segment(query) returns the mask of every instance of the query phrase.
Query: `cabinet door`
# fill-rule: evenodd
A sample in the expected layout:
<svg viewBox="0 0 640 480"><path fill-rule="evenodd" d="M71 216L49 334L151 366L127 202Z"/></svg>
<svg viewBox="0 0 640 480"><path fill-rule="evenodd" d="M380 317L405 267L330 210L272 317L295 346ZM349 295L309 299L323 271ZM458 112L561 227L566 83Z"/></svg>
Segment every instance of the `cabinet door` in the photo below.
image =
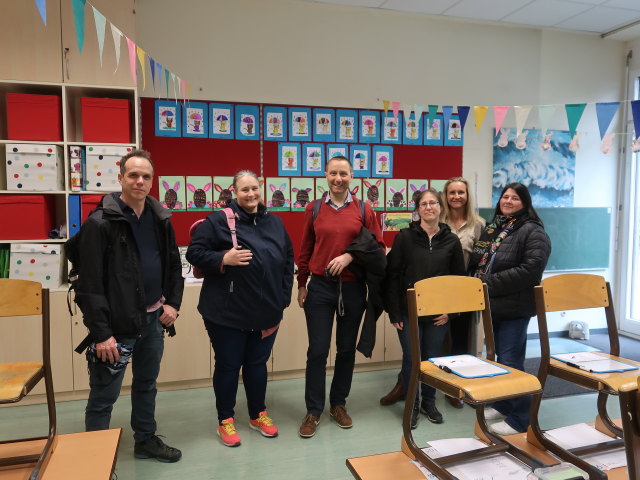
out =
<svg viewBox="0 0 640 480"><path fill-rule="evenodd" d="M130 71L128 49L126 39L122 36L120 47L120 61L116 73L116 54L111 32L111 24L118 28L122 33L135 41L135 23L134 0L91 0L96 9L107 18L102 62L101 66L93 10L88 2L85 8L85 27L84 42L82 54L78 49L73 10L71 1L63 1L61 10L62 14L62 38L63 60L63 82L78 84L121 86L135 86Z"/></svg>
<svg viewBox="0 0 640 480"><path fill-rule="evenodd" d="M272 353L273 369L274 372L297 370L304 370L306 366L306 353L308 345L306 322L303 309L298 306L297 299L298 289L294 288L292 294L291 305L284 311L284 315L279 329Z"/></svg>
<svg viewBox="0 0 640 480"><path fill-rule="evenodd" d="M398 336L397 329L391 324L387 313L385 312L381 317L377 323L384 323L384 344L385 348L384 359L385 362L396 361L402 361L402 350Z"/></svg>
<svg viewBox="0 0 640 480"><path fill-rule="evenodd" d="M27 81L62 82L62 54L60 32L60 0L50 0L46 2L47 23L45 27L34 1L0 0L0 59L0 78Z"/></svg>

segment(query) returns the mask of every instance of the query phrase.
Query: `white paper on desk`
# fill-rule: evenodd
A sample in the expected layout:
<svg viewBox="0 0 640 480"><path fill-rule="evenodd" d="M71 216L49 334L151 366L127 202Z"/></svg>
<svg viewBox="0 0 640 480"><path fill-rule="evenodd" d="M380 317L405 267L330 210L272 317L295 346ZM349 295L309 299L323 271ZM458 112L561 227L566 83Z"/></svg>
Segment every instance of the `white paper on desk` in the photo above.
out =
<svg viewBox="0 0 640 480"><path fill-rule="evenodd" d="M486 447L488 445L475 438L451 438L449 439L434 440L427 442L429 446L422 449L424 453L433 458L438 458L464 452Z"/></svg>
<svg viewBox="0 0 640 480"><path fill-rule="evenodd" d="M586 461L599 469L604 471L616 468L627 466L627 460L625 450L623 447L598 454L581 457Z"/></svg>
<svg viewBox="0 0 640 480"><path fill-rule="evenodd" d="M562 447L566 449L576 448L611 441L615 439L597 430L592 426L585 423L578 424L554 429L546 431L544 435Z"/></svg>
<svg viewBox="0 0 640 480"><path fill-rule="evenodd" d="M574 352L576 353L555 354L551 357L564 362L568 362L579 366L579 368L596 373L604 373L620 371L633 370L638 369L633 365L605 357L595 352Z"/></svg>
<svg viewBox="0 0 640 480"><path fill-rule="evenodd" d="M506 369L495 365L471 355L466 354L462 355L458 355L432 358L428 359L438 367L446 367L451 370L454 374L458 375L464 378L475 378L499 375L509 373Z"/></svg>
<svg viewBox="0 0 640 480"><path fill-rule="evenodd" d="M528 476L533 471L528 467L509 455L505 454L497 454L481 459L454 465L447 468L447 471L459 478L459 480L527 480ZM423 466L417 462L413 462L418 467L428 480L434 480L437 478Z"/></svg>

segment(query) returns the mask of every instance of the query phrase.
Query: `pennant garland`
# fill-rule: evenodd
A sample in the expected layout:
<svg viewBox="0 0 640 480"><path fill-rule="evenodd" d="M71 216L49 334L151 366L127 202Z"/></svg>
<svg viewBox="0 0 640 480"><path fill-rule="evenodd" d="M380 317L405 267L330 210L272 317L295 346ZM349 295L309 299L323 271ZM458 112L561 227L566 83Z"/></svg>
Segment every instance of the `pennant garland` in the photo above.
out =
<svg viewBox="0 0 640 480"><path fill-rule="evenodd" d="M400 107L400 102L394 101L392 102L392 106L394 117L394 119L397 123L398 117L398 115Z"/></svg>
<svg viewBox="0 0 640 480"><path fill-rule="evenodd" d="M72 7L74 15L74 19L76 31L76 37L80 53L82 53L84 43L85 31L85 10L86 0L72 0Z"/></svg>
<svg viewBox="0 0 640 480"><path fill-rule="evenodd" d="M422 117L422 114L424 110L424 105L422 104L415 104L413 108L414 108L414 113L416 121L419 123Z"/></svg>
<svg viewBox="0 0 640 480"><path fill-rule="evenodd" d="M146 78L145 57L145 51L140 47L136 45L137 56L141 66L142 75L143 79L143 90L145 89L146 85Z"/></svg>
<svg viewBox="0 0 640 480"><path fill-rule="evenodd" d="M45 26L47 25L46 4L46 0L35 0L35 2L43 22Z"/></svg>
<svg viewBox="0 0 640 480"><path fill-rule="evenodd" d="M459 117L461 125L461 130L464 130L465 125L467 120L470 109L470 107L468 106L457 106L457 110Z"/></svg>
<svg viewBox="0 0 640 480"><path fill-rule="evenodd" d="M474 106L474 111L476 131L479 131L483 123L487 113L489 107L487 106Z"/></svg>
<svg viewBox="0 0 640 480"><path fill-rule="evenodd" d="M117 70L119 65L120 59L120 55L121 39L123 35L121 31L112 24L111 25L111 29L114 45L116 57L116 69L114 70L114 74Z"/></svg>
<svg viewBox="0 0 640 480"><path fill-rule="evenodd" d="M500 129L508 112L510 106L493 106L494 113L495 129L495 135L497 136Z"/></svg>
<svg viewBox="0 0 640 480"><path fill-rule="evenodd" d="M532 106L514 106L514 110L516 119L516 135L519 136L522 132L524 126L532 108Z"/></svg>
<svg viewBox="0 0 640 480"><path fill-rule="evenodd" d="M437 113L438 105L429 105L428 108L428 122L429 128L430 128Z"/></svg>
<svg viewBox="0 0 640 480"><path fill-rule="evenodd" d="M136 66L136 45L129 37L125 36L128 48L129 56L130 68L131 74L135 84L137 81Z"/></svg>
<svg viewBox="0 0 640 480"><path fill-rule="evenodd" d="M155 62L153 58L149 56L149 60L150 68L152 79L152 85L155 93Z"/></svg>
<svg viewBox="0 0 640 480"><path fill-rule="evenodd" d="M601 102L596 104L596 112L601 140L603 140L607 130L620 105L620 102Z"/></svg>
<svg viewBox="0 0 640 480"><path fill-rule="evenodd" d="M104 45L105 34L106 18L92 5L93 10L96 29L97 38L98 42L99 52L100 65L102 66L102 62Z"/></svg>
<svg viewBox="0 0 640 480"><path fill-rule="evenodd" d="M160 97L162 90L162 77L163 67L160 63L156 62L155 65L156 65L158 81L158 96Z"/></svg>
<svg viewBox="0 0 640 480"><path fill-rule="evenodd" d="M169 96L169 89L168 91L169 85L169 81L170 71L166 69L165 70L165 83L166 91L165 98L168 98Z"/></svg>
<svg viewBox="0 0 640 480"><path fill-rule="evenodd" d="M454 106L442 106L443 115L444 127L444 128L448 128L449 126L449 121L452 113L453 107Z"/></svg>
<svg viewBox="0 0 640 480"><path fill-rule="evenodd" d="M540 129L543 138L546 135L550 121L554 114L556 109L556 105L538 105L538 111L540 123Z"/></svg>
<svg viewBox="0 0 640 480"><path fill-rule="evenodd" d="M566 104L565 107L570 132L570 136L573 137L576 135L577 127L584 111L586 104Z"/></svg>
<svg viewBox="0 0 640 480"><path fill-rule="evenodd" d="M410 118L412 110L412 106L410 104L406 104L403 109L405 120L405 122L408 122Z"/></svg>
<svg viewBox="0 0 640 480"><path fill-rule="evenodd" d="M389 100L383 100L384 114L385 118L386 117L389 109L389 104L390 104Z"/></svg>

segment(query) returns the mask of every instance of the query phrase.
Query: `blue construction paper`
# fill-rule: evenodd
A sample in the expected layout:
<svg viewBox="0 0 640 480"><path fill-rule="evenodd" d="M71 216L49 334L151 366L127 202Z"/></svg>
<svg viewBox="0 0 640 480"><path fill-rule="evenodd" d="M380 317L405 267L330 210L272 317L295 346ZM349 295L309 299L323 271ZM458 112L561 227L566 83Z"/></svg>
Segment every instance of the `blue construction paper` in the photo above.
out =
<svg viewBox="0 0 640 480"><path fill-rule="evenodd" d="M358 145L350 145L350 160L352 164L354 177L360 177L365 178L370 176L371 170L371 151L369 145L356 144Z"/></svg>
<svg viewBox="0 0 640 480"><path fill-rule="evenodd" d="M160 136L177 137L181 136L181 114L182 110L180 104L174 101L166 100L155 100L155 111L154 115L155 121L155 136Z"/></svg>
<svg viewBox="0 0 640 480"><path fill-rule="evenodd" d="M313 120L310 108L298 107L289 107L288 111L289 123L289 140L294 141L312 141L312 124Z"/></svg>
<svg viewBox="0 0 640 480"><path fill-rule="evenodd" d="M335 109L317 108L313 108L313 123L314 127L313 136L313 140L317 142L334 142L336 137Z"/></svg>
<svg viewBox="0 0 640 480"><path fill-rule="evenodd" d="M183 106L183 124L182 129L184 137L201 138L208 138L208 133L209 129L208 124L209 117L208 112L209 108L207 103L199 102L186 102Z"/></svg>
<svg viewBox="0 0 640 480"><path fill-rule="evenodd" d="M458 115L451 115L448 120L444 120L444 146L463 146L464 135L460 120Z"/></svg>
<svg viewBox="0 0 640 480"><path fill-rule="evenodd" d="M303 176L316 176L314 177L324 176L325 164L325 151L323 144L315 143L306 143L302 145L302 166Z"/></svg>
<svg viewBox="0 0 640 480"><path fill-rule="evenodd" d="M402 113L398 112L398 119L394 118L393 114L383 116L381 128L381 143L392 144L401 144L403 135L403 121L404 117Z"/></svg>
<svg viewBox="0 0 640 480"><path fill-rule="evenodd" d="M374 177L393 178L393 146L374 145L371 160L371 176Z"/></svg>
<svg viewBox="0 0 640 480"><path fill-rule="evenodd" d="M402 135L403 143L409 145L423 145L423 123L427 121L428 117L427 115L422 115L417 119L414 118L415 112L410 117L404 116L402 126Z"/></svg>
<svg viewBox="0 0 640 480"><path fill-rule="evenodd" d="M341 142L354 143L358 143L358 113L354 110L340 110L336 110L336 141Z"/></svg>
<svg viewBox="0 0 640 480"><path fill-rule="evenodd" d="M287 108L274 106L265 106L263 109L263 117L264 121L263 132L263 136L264 140L273 141L287 141L288 137L288 125Z"/></svg>
<svg viewBox="0 0 640 480"><path fill-rule="evenodd" d="M443 118L442 114L438 114L433 117L430 126L428 116L426 116L423 119L424 124L423 128L424 136L424 145L428 145L439 146L443 145L444 132L443 123Z"/></svg>
<svg viewBox="0 0 640 480"><path fill-rule="evenodd" d="M259 140L260 136L260 126L259 121L260 117L259 112L259 107L256 105L235 105L235 137L239 140Z"/></svg>
<svg viewBox="0 0 640 480"><path fill-rule="evenodd" d="M299 143L278 143L278 174L280 177L293 176L300 176L302 159L301 154L301 148Z"/></svg>
<svg viewBox="0 0 640 480"><path fill-rule="evenodd" d="M235 117L234 112L234 107L232 104L214 103L210 103L209 106L210 132L210 138L219 138L234 139L234 121Z"/></svg>
<svg viewBox="0 0 640 480"><path fill-rule="evenodd" d="M359 112L359 131L358 131L360 143L380 143L380 131L381 127L380 122L380 112L371 110L363 110Z"/></svg>

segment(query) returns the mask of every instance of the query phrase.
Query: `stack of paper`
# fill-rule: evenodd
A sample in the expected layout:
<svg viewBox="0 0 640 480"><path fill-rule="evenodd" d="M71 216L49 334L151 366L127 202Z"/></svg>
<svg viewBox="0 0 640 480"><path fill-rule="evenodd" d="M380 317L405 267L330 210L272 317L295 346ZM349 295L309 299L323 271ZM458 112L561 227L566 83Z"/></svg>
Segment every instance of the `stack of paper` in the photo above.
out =
<svg viewBox="0 0 640 480"><path fill-rule="evenodd" d="M508 370L471 355L458 355L443 357L435 357L428 360L440 368L449 373L453 373L464 378L474 378L500 375L508 373Z"/></svg>

